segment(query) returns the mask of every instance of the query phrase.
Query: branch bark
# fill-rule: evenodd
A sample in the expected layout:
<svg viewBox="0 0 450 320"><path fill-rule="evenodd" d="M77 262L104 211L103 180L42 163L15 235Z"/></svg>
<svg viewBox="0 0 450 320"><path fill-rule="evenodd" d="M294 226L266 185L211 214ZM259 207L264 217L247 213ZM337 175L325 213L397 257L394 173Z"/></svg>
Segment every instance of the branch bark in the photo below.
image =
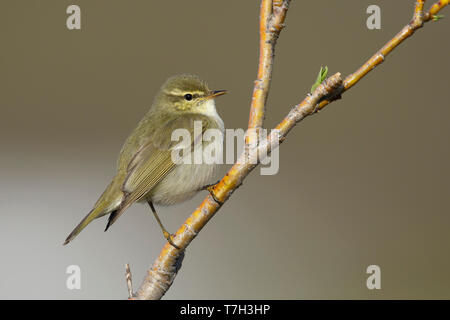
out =
<svg viewBox="0 0 450 320"><path fill-rule="evenodd" d="M132 299L160 299L169 289L181 266L185 249L237 188L241 185L246 176L259 164L258 154L267 154L281 143L292 128L300 121L322 109L332 102L340 98L342 93L348 90L384 61L386 56L427 22L435 18L438 12L448 5L449 0L440 0L433 5L428 12L422 11L426 0L417 0L415 8L413 18L396 36L389 41L354 73L342 80L340 73L335 74L326 80L319 86L300 103L292 108L288 114L276 127L277 131L272 131L265 142L258 145L248 136L246 140L246 149L225 176L211 190L214 195L209 194L178 230L174 237L174 241L181 251L166 243L153 265L148 271L142 284ZM257 80L255 82L250 110L249 129L262 129L273 64L273 53L277 39L283 27L289 4L289 0L262 0L260 16L260 51ZM131 275L128 269L129 279Z"/></svg>

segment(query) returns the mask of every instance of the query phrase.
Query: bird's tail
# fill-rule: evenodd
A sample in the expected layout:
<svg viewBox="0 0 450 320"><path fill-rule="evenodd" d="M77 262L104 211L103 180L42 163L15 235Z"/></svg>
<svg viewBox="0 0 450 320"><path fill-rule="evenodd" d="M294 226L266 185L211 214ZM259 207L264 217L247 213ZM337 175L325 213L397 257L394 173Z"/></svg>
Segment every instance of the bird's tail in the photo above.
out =
<svg viewBox="0 0 450 320"><path fill-rule="evenodd" d="M68 236L63 244L64 245L68 244L68 243L76 237L89 223L96 218L103 215L101 211L102 211L103 208L99 207L94 207L83 219Z"/></svg>
<svg viewBox="0 0 450 320"><path fill-rule="evenodd" d="M66 239L63 245L67 244L72 240L93 220L109 213L114 213L118 209L110 204L117 203L117 208L121 202L122 192L113 192L116 191L114 180L108 187L97 202L94 207L83 219L75 228L69 235Z"/></svg>

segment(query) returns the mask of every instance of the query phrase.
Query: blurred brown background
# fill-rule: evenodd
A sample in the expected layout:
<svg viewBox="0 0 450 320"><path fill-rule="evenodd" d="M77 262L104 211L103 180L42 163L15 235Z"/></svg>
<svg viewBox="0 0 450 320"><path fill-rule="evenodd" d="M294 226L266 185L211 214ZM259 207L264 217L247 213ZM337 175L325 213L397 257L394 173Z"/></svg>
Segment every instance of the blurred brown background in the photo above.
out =
<svg viewBox="0 0 450 320"><path fill-rule="evenodd" d="M250 98L257 65L259 1L120 1L2 0L0 4L0 163L1 167L0 202L0 298L122 299L127 297L123 264L130 262L136 288L164 243L161 232L146 206L135 205L105 234L106 218L95 221L68 247L61 246L66 236L90 209L114 173L116 158L123 142L150 105L155 94L166 77L183 72L199 74L215 89L228 89L230 94L218 100L218 109L228 128L244 128L247 124ZM387 58L385 63L339 100L295 128L280 149L280 172L274 176L261 176L256 169L189 247L183 267L165 298L373 299L386 298L450 298L450 196L450 137L448 92L449 18L428 24ZM321 65L328 65L331 73L350 74L410 20L415 1L330 0L326 1L292 1L286 28L279 39L265 126L273 127L309 90ZM168 229L174 232L206 194L178 206L158 209ZM73 2L82 8L82 30L73 32L66 28L66 8ZM82 290L66 289L67 265L80 265L82 274ZM372 3L381 6L382 30L368 30L366 8ZM373 264L381 266L381 290L366 289L366 267ZM442 12L450 17L450 7Z"/></svg>

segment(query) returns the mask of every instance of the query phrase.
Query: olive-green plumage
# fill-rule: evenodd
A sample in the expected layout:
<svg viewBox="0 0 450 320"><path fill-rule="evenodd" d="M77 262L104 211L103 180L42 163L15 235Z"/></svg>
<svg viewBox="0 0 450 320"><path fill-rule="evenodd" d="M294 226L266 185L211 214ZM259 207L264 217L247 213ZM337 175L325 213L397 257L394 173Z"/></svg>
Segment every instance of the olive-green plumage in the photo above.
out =
<svg viewBox="0 0 450 320"><path fill-rule="evenodd" d="M215 108L214 97L221 95L226 91L211 91L205 82L192 75L179 75L168 79L155 98L153 105L128 138L123 146L119 156L116 175L96 203L91 211L78 225L67 238L63 244L69 243L74 238L94 219L110 214L106 229L115 222L120 215L132 204L139 201L149 201L156 204L169 205L189 199L205 185L210 183L218 164L194 164L174 163L171 156L172 148L179 143L171 139L173 130L182 128L188 130L193 140L198 141L194 135L194 121L201 121L203 132L208 129L218 129L224 132L224 125ZM204 147L210 143L223 143L221 142L206 142L199 139ZM193 144L187 148L192 152Z"/></svg>

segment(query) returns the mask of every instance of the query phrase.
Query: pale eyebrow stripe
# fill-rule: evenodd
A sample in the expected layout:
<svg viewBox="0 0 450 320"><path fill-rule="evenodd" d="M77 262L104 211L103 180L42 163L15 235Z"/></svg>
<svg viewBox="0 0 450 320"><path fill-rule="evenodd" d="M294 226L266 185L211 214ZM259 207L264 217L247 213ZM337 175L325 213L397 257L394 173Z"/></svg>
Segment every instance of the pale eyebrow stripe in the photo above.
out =
<svg viewBox="0 0 450 320"><path fill-rule="evenodd" d="M182 91L177 89L166 93L173 96L184 96L186 94L190 94L198 96L203 96L204 94L204 92L200 91Z"/></svg>

